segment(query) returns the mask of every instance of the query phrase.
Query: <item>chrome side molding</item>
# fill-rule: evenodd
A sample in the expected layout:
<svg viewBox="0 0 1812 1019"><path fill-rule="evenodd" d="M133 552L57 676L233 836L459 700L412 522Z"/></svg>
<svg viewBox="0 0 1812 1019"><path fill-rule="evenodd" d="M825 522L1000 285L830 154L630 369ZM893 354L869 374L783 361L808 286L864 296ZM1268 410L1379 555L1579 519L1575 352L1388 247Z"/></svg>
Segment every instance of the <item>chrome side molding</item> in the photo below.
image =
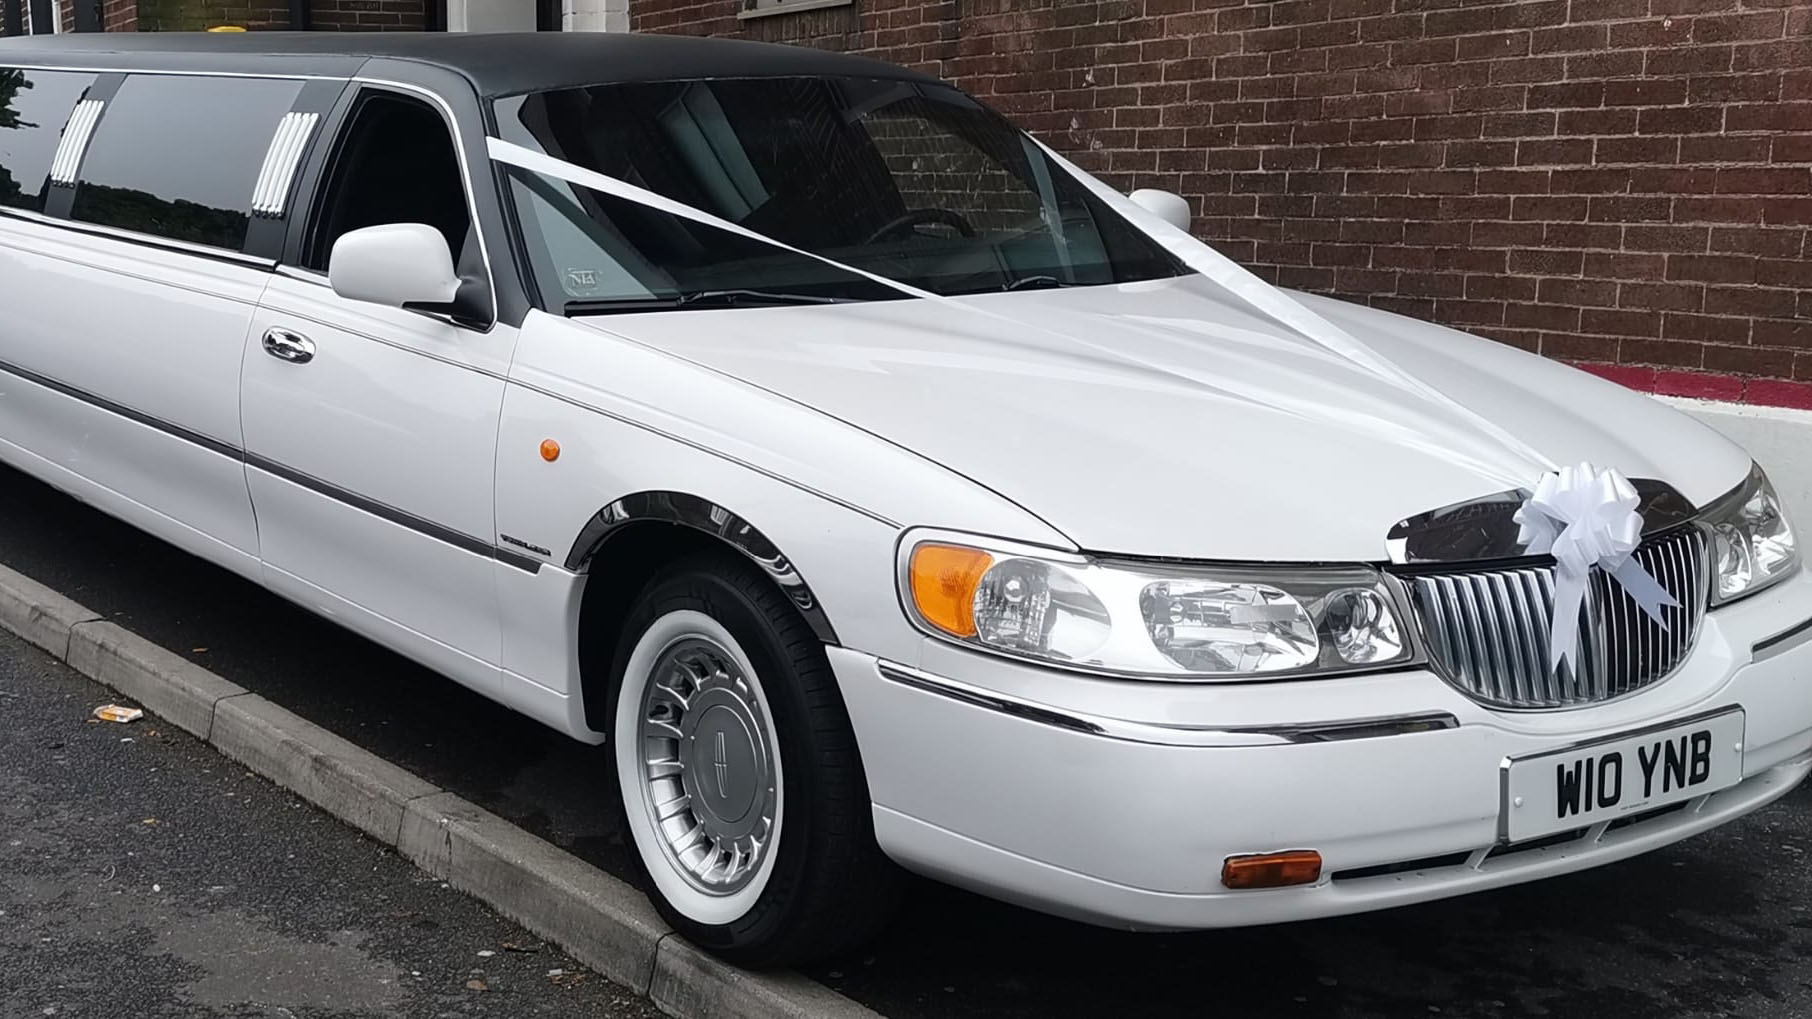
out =
<svg viewBox="0 0 1812 1019"><path fill-rule="evenodd" d="M1761 662L1782 654L1812 640L1812 618L1757 642L1752 646L1752 662Z"/></svg>
<svg viewBox="0 0 1812 1019"><path fill-rule="evenodd" d="M880 675L888 681L1039 724L1106 739L1165 746L1220 747L1304 744L1376 738L1457 728L1459 720L1449 712L1434 712L1281 726L1213 727L1177 726L1121 720L1061 710L882 659L876 664Z"/></svg>

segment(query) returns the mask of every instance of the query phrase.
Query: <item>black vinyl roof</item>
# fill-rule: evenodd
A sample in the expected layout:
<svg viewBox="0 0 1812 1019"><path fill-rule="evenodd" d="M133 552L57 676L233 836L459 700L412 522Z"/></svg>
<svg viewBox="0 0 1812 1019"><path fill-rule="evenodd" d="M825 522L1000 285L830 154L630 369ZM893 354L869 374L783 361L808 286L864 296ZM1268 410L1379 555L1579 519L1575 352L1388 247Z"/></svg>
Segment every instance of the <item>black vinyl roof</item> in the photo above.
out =
<svg viewBox="0 0 1812 1019"><path fill-rule="evenodd" d="M0 66L24 64L99 68L352 76L371 58L401 59L447 69L467 77L481 95L494 96L594 84L719 77L840 76L933 81L917 72L878 61L815 49L744 41L677 36L595 32L486 34L393 32L343 33L274 32L192 33L79 33L0 40Z"/></svg>

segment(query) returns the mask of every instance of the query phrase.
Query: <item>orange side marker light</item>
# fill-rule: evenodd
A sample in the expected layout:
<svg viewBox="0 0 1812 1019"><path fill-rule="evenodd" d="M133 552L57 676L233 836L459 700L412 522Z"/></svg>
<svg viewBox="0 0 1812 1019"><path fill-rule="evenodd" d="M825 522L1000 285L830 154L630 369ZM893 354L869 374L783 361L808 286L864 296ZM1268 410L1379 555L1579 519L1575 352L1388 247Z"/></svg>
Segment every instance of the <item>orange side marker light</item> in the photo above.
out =
<svg viewBox="0 0 1812 1019"><path fill-rule="evenodd" d="M976 589L994 559L987 552L967 547L927 543L920 545L913 551L910 563L910 588L915 607L925 622L955 636L968 638L977 634L972 608Z"/></svg>
<svg viewBox="0 0 1812 1019"><path fill-rule="evenodd" d="M556 461L561 453L561 447L558 442L550 438L542 441L539 448L541 458L550 463Z"/></svg>
<svg viewBox="0 0 1812 1019"><path fill-rule="evenodd" d="M1321 857L1317 851L1289 851L1277 853L1246 855L1228 857L1224 862L1221 878L1223 886L1235 890L1270 888L1312 884L1319 880L1322 867Z"/></svg>

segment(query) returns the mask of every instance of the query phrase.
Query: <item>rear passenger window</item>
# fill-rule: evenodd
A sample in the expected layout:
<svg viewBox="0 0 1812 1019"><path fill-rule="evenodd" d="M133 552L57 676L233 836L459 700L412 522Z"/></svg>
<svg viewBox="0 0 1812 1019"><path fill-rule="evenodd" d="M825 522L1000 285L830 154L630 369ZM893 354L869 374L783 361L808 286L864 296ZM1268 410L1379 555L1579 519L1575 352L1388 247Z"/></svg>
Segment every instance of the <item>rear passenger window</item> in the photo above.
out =
<svg viewBox="0 0 1812 1019"><path fill-rule="evenodd" d="M243 248L257 178L279 121L292 107L304 83L298 81L138 75L127 79L107 108L82 163L80 184L71 215L76 220L192 243L233 250Z"/></svg>
<svg viewBox="0 0 1812 1019"><path fill-rule="evenodd" d="M65 124L78 101L94 81L94 74L30 71L0 68L0 206L36 212L43 212L49 172Z"/></svg>

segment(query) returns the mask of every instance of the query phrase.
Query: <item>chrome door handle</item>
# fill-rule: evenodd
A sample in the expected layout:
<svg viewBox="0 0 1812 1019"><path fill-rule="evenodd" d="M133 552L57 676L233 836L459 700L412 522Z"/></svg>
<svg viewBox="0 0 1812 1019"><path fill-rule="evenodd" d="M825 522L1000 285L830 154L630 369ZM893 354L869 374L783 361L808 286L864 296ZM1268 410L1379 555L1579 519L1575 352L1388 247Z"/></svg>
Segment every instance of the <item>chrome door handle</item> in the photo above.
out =
<svg viewBox="0 0 1812 1019"><path fill-rule="evenodd" d="M263 336L262 343L264 350L270 355L279 359L298 364L307 363L313 359L316 349L314 342L301 335L282 328L271 328Z"/></svg>

